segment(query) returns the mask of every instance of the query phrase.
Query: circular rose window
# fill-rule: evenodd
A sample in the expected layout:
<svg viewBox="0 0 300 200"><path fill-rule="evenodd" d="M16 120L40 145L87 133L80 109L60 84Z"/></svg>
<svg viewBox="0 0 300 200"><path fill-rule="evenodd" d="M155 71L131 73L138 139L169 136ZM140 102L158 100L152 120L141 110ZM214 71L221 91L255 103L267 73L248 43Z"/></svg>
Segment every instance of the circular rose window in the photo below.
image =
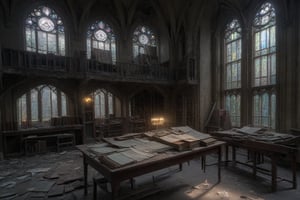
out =
<svg viewBox="0 0 300 200"><path fill-rule="evenodd" d="M38 24L41 30L48 32L52 31L52 29L53 31L55 27L53 21L50 19L46 17L43 17L39 19Z"/></svg>

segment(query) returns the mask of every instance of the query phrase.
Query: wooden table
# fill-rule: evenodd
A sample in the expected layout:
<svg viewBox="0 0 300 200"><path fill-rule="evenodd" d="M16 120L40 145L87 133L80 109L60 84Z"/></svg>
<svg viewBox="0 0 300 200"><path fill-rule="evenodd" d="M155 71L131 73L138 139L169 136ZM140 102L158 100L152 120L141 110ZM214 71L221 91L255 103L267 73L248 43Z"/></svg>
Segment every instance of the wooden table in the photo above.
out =
<svg viewBox="0 0 300 200"><path fill-rule="evenodd" d="M295 142L298 138L293 137L289 140L285 139L271 142L265 141L259 141L259 136L256 138L251 136L247 138L247 136L243 136L239 133L232 131L217 131L210 134L221 140L226 141L226 151L225 155L226 157L225 163L229 162L228 147L231 146L232 150L231 163L232 161L235 167L237 163L245 165L252 167L253 176L256 176L258 171L258 156L263 155L268 156L271 160L271 187L272 191L277 191L277 178L279 178L277 174L277 170L278 160L282 155L286 157L289 161L292 172L292 179L280 179L292 183L292 188L295 189L297 188L297 179L296 177L297 165L296 161L297 149L293 147L285 145ZM236 149L239 148L245 149L253 153L253 159L252 157L253 162L252 166L243 162L237 161L236 156ZM266 171L266 169L262 169Z"/></svg>
<svg viewBox="0 0 300 200"><path fill-rule="evenodd" d="M218 141L213 144L205 147L198 147L192 150L188 151L181 152L175 151L170 151L156 155L156 156L146 160L114 169L112 169L101 163L96 155L90 152L88 147L85 145L81 145L75 146L82 152L83 156L84 176L85 189L84 190L86 196L88 191L87 189L88 164L100 173L111 183L112 195L112 199L116 198L122 181L131 179L135 177L139 176L161 169L165 168L185 162L198 157L213 153L217 153L218 157L217 167L218 180L218 184L221 180L221 147L226 142Z"/></svg>
<svg viewBox="0 0 300 200"><path fill-rule="evenodd" d="M12 130L2 131L3 148L4 154L6 157L18 155L21 155L25 152L23 151L24 147L22 142L25 137L36 135L37 136L44 136L58 134L70 133L74 134L75 138L75 143L78 144L82 144L83 142L83 125L75 125L53 126L37 128L32 128L16 130ZM14 147L13 151L9 148Z"/></svg>

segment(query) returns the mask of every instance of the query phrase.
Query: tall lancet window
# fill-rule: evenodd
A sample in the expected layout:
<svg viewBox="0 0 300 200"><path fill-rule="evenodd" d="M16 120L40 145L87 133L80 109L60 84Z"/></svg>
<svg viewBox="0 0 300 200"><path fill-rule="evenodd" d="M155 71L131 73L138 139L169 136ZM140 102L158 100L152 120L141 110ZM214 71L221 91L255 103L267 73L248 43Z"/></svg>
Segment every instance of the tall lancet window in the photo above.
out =
<svg viewBox="0 0 300 200"><path fill-rule="evenodd" d="M150 64L158 61L157 50L157 38L153 31L148 27L146 26L139 26L134 30L132 39L133 45L133 56L134 60L136 63L145 64Z"/></svg>
<svg viewBox="0 0 300 200"><path fill-rule="evenodd" d="M116 40L115 35L112 29L108 24L103 21L97 21L91 25L88 29L87 34L87 55L88 59L94 59L100 62L111 64L115 64L116 62Z"/></svg>
<svg viewBox="0 0 300 200"><path fill-rule="evenodd" d="M241 61L242 47L241 49L242 41L241 28L238 20L234 19L226 26L224 42L225 46L224 65L224 89L225 109L229 112L231 120L233 126L240 126L240 117L241 85Z"/></svg>
<svg viewBox="0 0 300 200"><path fill-rule="evenodd" d="M262 5L258 12L257 12L253 22L253 42L254 46L253 53L252 81L253 99L253 124L256 126L261 126L275 129L276 125L276 17L275 10L271 3L266 2Z"/></svg>
<svg viewBox="0 0 300 200"><path fill-rule="evenodd" d="M51 53L57 55L65 55L65 32L62 19L54 10L46 6L39 6L31 11L27 16L25 23L25 40L26 50L29 51L46 54Z"/></svg>

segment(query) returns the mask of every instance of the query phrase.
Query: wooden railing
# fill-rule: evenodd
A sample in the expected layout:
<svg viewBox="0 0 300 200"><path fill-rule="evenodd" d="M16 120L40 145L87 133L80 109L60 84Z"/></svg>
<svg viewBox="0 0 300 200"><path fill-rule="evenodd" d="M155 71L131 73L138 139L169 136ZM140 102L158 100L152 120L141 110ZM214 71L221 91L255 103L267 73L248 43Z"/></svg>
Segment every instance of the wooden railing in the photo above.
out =
<svg viewBox="0 0 300 200"><path fill-rule="evenodd" d="M18 73L30 75L35 73L48 76L57 76L57 75L69 77L86 78L84 77L100 79L111 77L111 79L109 80L139 82L144 81L152 81L172 83L179 80L196 80L195 71L195 67L189 63L184 67L180 69L171 69L168 64L155 64L145 65L130 63L122 63L110 64L102 63L98 61L84 58L79 58L63 56L59 56L52 54L41 54L19 50L5 49L1 49L1 58L2 71L5 73L18 74Z"/></svg>

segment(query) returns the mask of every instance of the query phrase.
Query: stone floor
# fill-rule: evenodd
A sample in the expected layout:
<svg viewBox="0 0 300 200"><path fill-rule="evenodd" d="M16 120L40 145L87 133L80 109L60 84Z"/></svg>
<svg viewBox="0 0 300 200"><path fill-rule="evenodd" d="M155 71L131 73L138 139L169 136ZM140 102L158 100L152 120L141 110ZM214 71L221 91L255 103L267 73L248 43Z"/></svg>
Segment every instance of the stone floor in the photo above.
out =
<svg viewBox="0 0 300 200"><path fill-rule="evenodd" d="M178 165L135 178L135 188L132 190L128 181L122 182L120 194L121 198L126 196L130 199L161 200L189 200L193 199L214 200L224 199L236 200L240 199L257 200L280 200L284 199L295 200L300 200L300 188L291 189L291 183L281 182L278 183L278 192L271 193L270 182L270 177L261 176L253 178L249 169L239 165L239 169L230 165L228 167L222 166L222 179L221 183L215 185L217 178L217 169L215 165L207 166L205 174L201 169L201 160L196 159L183 164L183 171L178 171ZM28 199L62 199L73 200L92 199L92 177L98 175L93 169L89 168L89 192L88 196L83 196L83 184L82 180L83 176L82 157L80 152L76 150L70 150L59 153L49 153L45 154L0 161L0 199L15 199L19 200ZM278 175L291 177L290 171L284 167L280 167ZM98 189L98 195L103 199L109 199L109 195ZM207 158L207 165L215 163L216 157L212 155ZM239 159L246 159L245 152L239 152ZM266 158L265 167L270 168ZM298 172L298 181L300 176Z"/></svg>

